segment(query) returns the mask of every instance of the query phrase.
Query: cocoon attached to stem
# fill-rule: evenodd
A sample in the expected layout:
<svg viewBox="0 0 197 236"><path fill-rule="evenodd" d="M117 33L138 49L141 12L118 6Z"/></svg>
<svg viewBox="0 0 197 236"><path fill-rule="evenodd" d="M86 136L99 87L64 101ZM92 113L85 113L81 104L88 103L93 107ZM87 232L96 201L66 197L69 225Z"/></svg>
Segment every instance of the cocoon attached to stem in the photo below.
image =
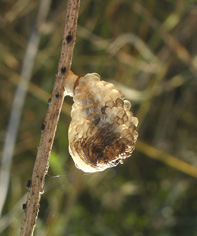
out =
<svg viewBox="0 0 197 236"><path fill-rule="evenodd" d="M135 147L138 135L136 128L138 124L138 119L134 117L130 109L131 105L129 101L123 100L121 92L111 83L100 80L100 76L95 73L91 73L87 74L83 77L79 78L71 72L65 85L65 95L73 96L74 103L72 107L71 115L72 119L70 124L68 133L69 145L69 151L75 163L76 167L85 172L96 172L105 170L105 169L117 166L119 163L123 164L125 159L131 155Z"/></svg>

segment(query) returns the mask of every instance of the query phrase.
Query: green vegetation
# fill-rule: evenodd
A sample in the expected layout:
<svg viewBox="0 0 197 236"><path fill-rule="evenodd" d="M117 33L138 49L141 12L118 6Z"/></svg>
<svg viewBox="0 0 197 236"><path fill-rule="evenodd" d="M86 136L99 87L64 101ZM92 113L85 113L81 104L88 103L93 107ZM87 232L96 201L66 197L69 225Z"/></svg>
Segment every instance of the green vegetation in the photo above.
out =
<svg viewBox="0 0 197 236"><path fill-rule="evenodd" d="M196 18L197 6L194 0L165 0L161 1L113 0L102 1L83 0L81 4L76 43L72 67L73 72L80 76L93 72L99 73L102 79L120 84L122 91L132 102L132 111L139 120L139 141L132 157L126 160L124 164L97 174L85 174L76 168L68 152L68 139L67 135L72 99L66 97L63 111L61 115L50 160L50 167L46 178L44 192L41 199L40 210L35 235L42 236L104 236L197 236L197 124L196 120L197 112L196 100L197 96L197 49ZM23 214L22 205L26 200L26 184L31 176L40 136L40 129L47 111L47 102L52 90L58 63L65 19L66 1L52 1L46 22L41 27L41 39L35 60L31 80L22 113L11 167L8 193L0 221L0 235L5 236L19 235ZM40 1L18 0L0 1L0 97L1 111L0 122L1 128L0 139L2 151L15 92L20 76L25 53L36 18Z"/></svg>

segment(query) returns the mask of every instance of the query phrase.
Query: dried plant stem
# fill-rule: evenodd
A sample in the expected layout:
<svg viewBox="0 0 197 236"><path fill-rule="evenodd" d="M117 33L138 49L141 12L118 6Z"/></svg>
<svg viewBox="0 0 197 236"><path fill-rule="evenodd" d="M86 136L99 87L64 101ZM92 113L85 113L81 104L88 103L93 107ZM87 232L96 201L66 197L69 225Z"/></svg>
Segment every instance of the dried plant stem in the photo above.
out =
<svg viewBox="0 0 197 236"><path fill-rule="evenodd" d="M149 157L154 159L159 160L176 169L195 178L197 178L197 168L188 163L177 158L156 148L150 145L139 140L137 144L137 150L145 154Z"/></svg>
<svg viewBox="0 0 197 236"><path fill-rule="evenodd" d="M49 158L52 147L60 113L62 106L64 98L64 84L69 74L76 37L77 22L80 0L68 0L66 19L60 59L54 87L52 94L51 100L45 120L42 126L42 133L40 142L32 175L31 186L27 199L25 213L22 225L21 232L20 236L28 236L33 235L34 228L36 224L36 221L39 209L40 196L43 191L44 182L45 176L48 170L49 164Z"/></svg>

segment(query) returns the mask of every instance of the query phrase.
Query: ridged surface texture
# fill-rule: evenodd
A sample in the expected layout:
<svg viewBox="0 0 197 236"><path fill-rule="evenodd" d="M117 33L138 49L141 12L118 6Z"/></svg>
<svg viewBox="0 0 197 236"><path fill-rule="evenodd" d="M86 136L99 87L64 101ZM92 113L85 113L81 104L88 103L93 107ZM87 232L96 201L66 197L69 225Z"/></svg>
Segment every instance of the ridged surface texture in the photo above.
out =
<svg viewBox="0 0 197 236"><path fill-rule="evenodd" d="M116 166L120 163L122 164L126 158L130 157L135 147L135 145L138 135L136 128L139 120L130 112L131 105L129 101L123 99L120 91L111 83L100 81L99 75L95 73L92 73L78 79L75 85L75 89L73 95L74 105L73 103L71 114L72 120L69 127L69 151L77 167L85 172L93 172L102 171L108 168Z"/></svg>

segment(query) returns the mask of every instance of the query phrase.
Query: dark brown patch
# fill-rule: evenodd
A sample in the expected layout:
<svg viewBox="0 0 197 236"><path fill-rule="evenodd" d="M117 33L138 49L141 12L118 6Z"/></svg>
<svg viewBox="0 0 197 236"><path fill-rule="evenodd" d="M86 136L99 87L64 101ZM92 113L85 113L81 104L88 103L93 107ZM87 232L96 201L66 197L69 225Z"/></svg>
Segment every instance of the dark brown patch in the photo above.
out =
<svg viewBox="0 0 197 236"><path fill-rule="evenodd" d="M61 70L61 74L65 74L66 70L66 67L62 67Z"/></svg>
<svg viewBox="0 0 197 236"><path fill-rule="evenodd" d="M61 96L60 95L59 93L56 93L55 96L57 99Z"/></svg>
<svg viewBox="0 0 197 236"><path fill-rule="evenodd" d="M94 121L93 122L94 126L98 125L100 121L100 115L98 114L96 114L93 118Z"/></svg>
<svg viewBox="0 0 197 236"><path fill-rule="evenodd" d="M88 163L94 167L98 165L99 164L104 164L114 166L118 164L119 164L120 155L125 158L126 157L130 156L132 154L127 152L127 146L129 142L128 140L125 140L125 138L121 138L121 135L113 132L113 125L109 125L104 128L100 128L98 132L92 137L83 139L83 141L79 140L75 142L74 146L76 150L86 163Z"/></svg>
<svg viewBox="0 0 197 236"><path fill-rule="evenodd" d="M50 104L52 100L51 97L48 99L48 104Z"/></svg>
<svg viewBox="0 0 197 236"><path fill-rule="evenodd" d="M26 209L27 204L23 204L22 207L23 210L27 210Z"/></svg>
<svg viewBox="0 0 197 236"><path fill-rule="evenodd" d="M44 131L45 127L45 123L42 123L40 130L43 131Z"/></svg>
<svg viewBox="0 0 197 236"><path fill-rule="evenodd" d="M106 106L102 107L101 110L102 114L106 114L105 111L105 109L108 107Z"/></svg>
<svg viewBox="0 0 197 236"><path fill-rule="evenodd" d="M26 187L29 191L30 190L32 181L30 180L28 180L27 183Z"/></svg>
<svg viewBox="0 0 197 236"><path fill-rule="evenodd" d="M66 40L68 44L71 42L73 38L72 35L67 35Z"/></svg>
<svg viewBox="0 0 197 236"><path fill-rule="evenodd" d="M124 103L122 99L118 98L117 97L115 104L116 102L116 107L123 107L124 105Z"/></svg>

